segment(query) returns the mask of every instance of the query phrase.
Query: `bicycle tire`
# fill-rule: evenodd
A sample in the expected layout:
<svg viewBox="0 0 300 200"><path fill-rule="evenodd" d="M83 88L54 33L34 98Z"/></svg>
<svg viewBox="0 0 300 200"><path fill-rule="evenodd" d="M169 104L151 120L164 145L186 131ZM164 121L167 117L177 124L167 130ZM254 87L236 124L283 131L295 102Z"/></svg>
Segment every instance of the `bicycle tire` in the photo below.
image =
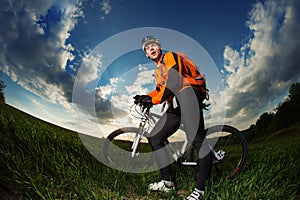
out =
<svg viewBox="0 0 300 200"><path fill-rule="evenodd" d="M213 170L212 174L216 173L216 176L220 176L229 179L235 178L242 170L244 166L247 159L248 154L247 141L243 134L237 129L231 126L227 125L217 125L206 129L206 137L208 142L213 148L217 153L220 149L226 153L223 159L219 160L213 155ZM194 162L197 160L198 156L197 152L195 148L191 146L186 153L187 155L187 160ZM191 167L195 173L199 173L197 167Z"/></svg>
<svg viewBox="0 0 300 200"><path fill-rule="evenodd" d="M112 132L107 138L104 143L103 152L104 160L105 164L109 165L109 166L118 168L121 166L129 169L132 168L144 168L152 165L154 160L152 151L150 146L146 137L142 139L138 146L137 153L140 154L132 158L130 155L131 152L130 148L133 142L134 137L139 131L139 129L134 127L123 127Z"/></svg>

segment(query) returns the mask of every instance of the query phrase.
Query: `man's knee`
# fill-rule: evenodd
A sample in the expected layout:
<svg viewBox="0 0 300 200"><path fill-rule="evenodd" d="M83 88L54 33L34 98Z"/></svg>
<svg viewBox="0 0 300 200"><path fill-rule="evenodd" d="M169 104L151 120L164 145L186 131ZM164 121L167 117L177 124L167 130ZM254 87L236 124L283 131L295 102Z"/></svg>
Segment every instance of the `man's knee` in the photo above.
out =
<svg viewBox="0 0 300 200"><path fill-rule="evenodd" d="M165 146L164 141L160 139L155 137L150 137L152 138L148 138L148 141L153 150L157 150Z"/></svg>
<svg viewBox="0 0 300 200"><path fill-rule="evenodd" d="M194 137L196 138L193 138L192 143L193 147L197 149L198 150L200 149L205 139L205 135L202 135L198 134Z"/></svg>

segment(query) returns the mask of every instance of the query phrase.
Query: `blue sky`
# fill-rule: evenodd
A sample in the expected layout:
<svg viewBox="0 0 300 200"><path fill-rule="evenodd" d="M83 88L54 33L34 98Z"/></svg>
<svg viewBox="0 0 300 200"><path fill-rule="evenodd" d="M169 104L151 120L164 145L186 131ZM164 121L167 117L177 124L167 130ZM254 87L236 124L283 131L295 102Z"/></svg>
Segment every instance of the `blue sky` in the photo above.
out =
<svg viewBox="0 0 300 200"><path fill-rule="evenodd" d="M0 61L1 79L6 83L5 96L8 104L49 122L84 133L96 135L100 137L106 135L115 128L132 122L127 111L133 94L146 93L153 87L153 64L138 47L143 35L147 36L147 30L155 36L159 36L165 50L179 51L184 50L199 65L202 72L206 73L211 92L212 110L205 115L209 123L229 123L241 129L249 128L263 112L269 112L287 96L290 85L300 79L299 61L300 49L300 3L296 0L279 1L275 0L231 1L174 1L110 0L62 1L58 0L36 1L3 0L0 4ZM85 102L77 101L74 97L74 88L84 92L81 99L92 97L92 106ZM107 59L115 58L106 67ZM135 48L124 52L128 46ZM123 55L114 55L121 51ZM130 36L123 33L134 33ZM215 69L209 68L210 63ZM208 58L207 62L202 59Z"/></svg>

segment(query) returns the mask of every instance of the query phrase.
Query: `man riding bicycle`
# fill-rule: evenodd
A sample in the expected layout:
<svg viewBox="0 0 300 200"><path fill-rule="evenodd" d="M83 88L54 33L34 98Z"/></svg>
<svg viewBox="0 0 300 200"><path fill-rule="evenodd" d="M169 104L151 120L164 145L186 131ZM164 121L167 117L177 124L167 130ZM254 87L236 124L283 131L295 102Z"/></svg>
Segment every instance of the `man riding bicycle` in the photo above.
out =
<svg viewBox="0 0 300 200"><path fill-rule="evenodd" d="M155 62L156 66L155 73L156 89L147 95L137 95L134 98L150 104L161 104L165 102L170 106L152 130L148 139L157 160L158 167L160 167L161 181L149 184L148 188L152 191L158 191L169 192L175 189L175 184L172 180L171 167L171 162L164 141L178 130L182 123L186 133L188 141L197 149L199 156L197 163L199 169L199 173L194 190L187 198L193 200L204 198L205 182L208 178L211 172L212 162L212 157L209 146L205 141L205 137L203 113L203 100L205 95L202 90L198 87L194 77L189 76L183 69L184 65L183 58L178 53L170 52L163 53L161 43L155 37L148 36L142 40L142 47L147 57Z"/></svg>

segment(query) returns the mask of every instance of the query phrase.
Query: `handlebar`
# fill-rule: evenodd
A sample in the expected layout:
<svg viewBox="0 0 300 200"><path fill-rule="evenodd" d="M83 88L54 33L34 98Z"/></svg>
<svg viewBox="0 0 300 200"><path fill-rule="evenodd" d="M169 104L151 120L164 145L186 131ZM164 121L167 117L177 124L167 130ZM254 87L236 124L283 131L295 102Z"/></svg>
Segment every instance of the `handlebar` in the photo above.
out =
<svg viewBox="0 0 300 200"><path fill-rule="evenodd" d="M145 95L138 95L134 97L134 103L135 105L139 105L142 109L144 112L146 109L146 112L149 112L151 107L153 106L152 101L150 97Z"/></svg>
<svg viewBox="0 0 300 200"><path fill-rule="evenodd" d="M136 98L134 102L131 106L129 111L130 111L131 116L135 118L140 120L140 122L145 123L149 125L148 128L154 126L159 118L161 118L161 115L150 112L150 110L153 106L152 101L151 103L138 99L140 100L136 100Z"/></svg>
<svg viewBox="0 0 300 200"><path fill-rule="evenodd" d="M140 107L142 112L146 114L147 115L149 115L150 111L150 109L152 106L152 105L142 102L138 102L137 104L135 101L135 105L141 106Z"/></svg>

